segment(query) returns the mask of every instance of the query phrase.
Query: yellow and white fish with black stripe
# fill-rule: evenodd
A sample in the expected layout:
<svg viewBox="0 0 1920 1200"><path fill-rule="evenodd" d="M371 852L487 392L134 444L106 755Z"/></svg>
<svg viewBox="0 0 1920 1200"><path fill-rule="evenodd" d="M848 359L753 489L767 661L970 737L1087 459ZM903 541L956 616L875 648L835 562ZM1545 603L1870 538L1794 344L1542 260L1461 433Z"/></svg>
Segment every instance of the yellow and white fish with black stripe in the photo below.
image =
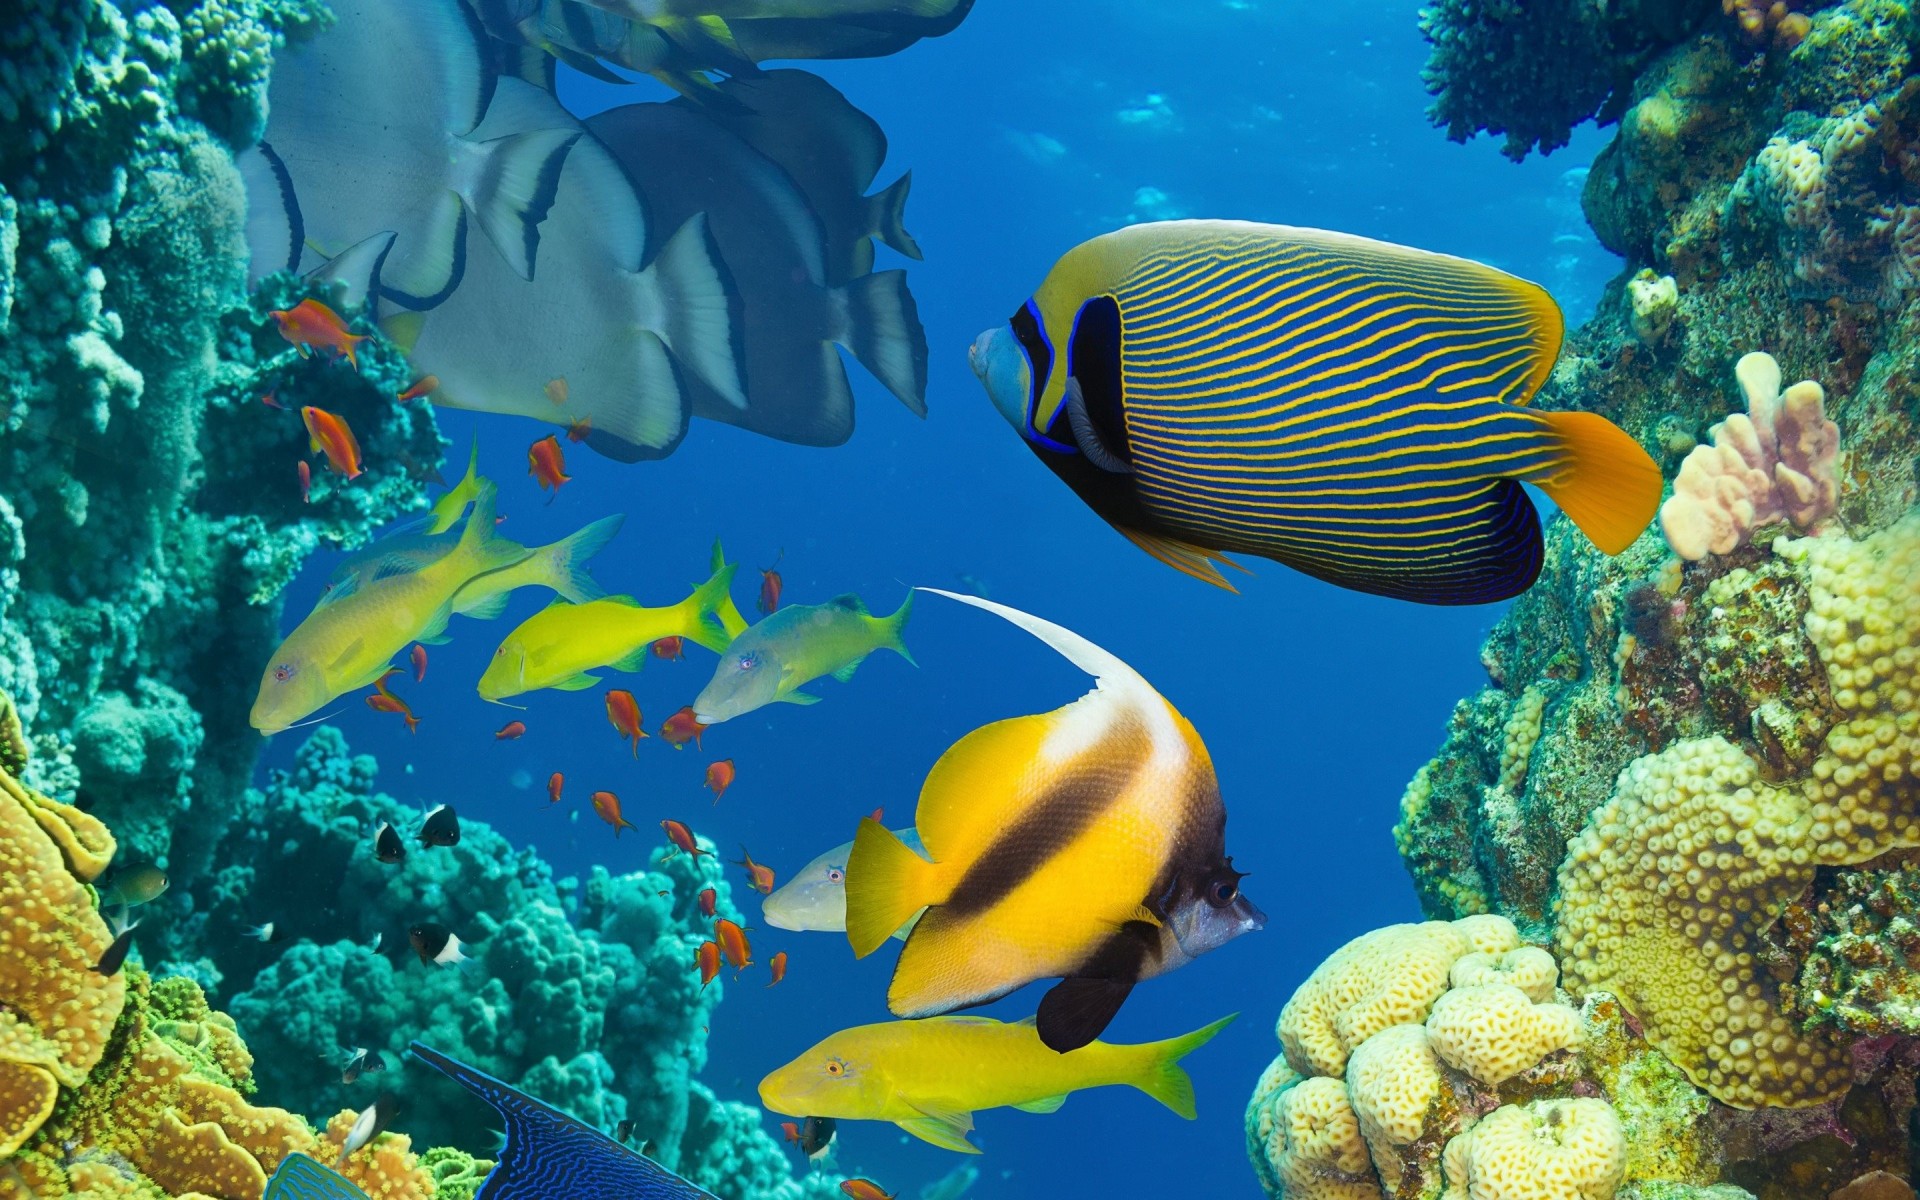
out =
<svg viewBox="0 0 1920 1200"><path fill-rule="evenodd" d="M1205 220L1141 224L1092 239L1065 254L1008 324L983 333L972 348L972 363L997 407L1035 454L1117 530L1168 565L1225 588L1226 552L1257 554L1350 589L1434 604L1482 603L1510 598L1532 585L1544 556L1539 522L1521 483L1537 484L1607 554L1621 553L1648 527L1663 492L1660 470L1632 437L1596 413L1536 411L1525 406L1551 372L1563 337L1562 315L1543 288L1477 262L1338 233L1247 222Z"/></svg>
<svg viewBox="0 0 1920 1200"><path fill-rule="evenodd" d="M1039 979L1062 979L1042 1000L1036 1020L1041 1042L1061 1053L1089 1044L1103 1031L1136 983L1167 972L1265 923L1263 914L1238 890L1241 876L1225 853L1226 812L1207 749L1192 725L1140 675L1120 659L1061 626L981 598L922 588L994 613L1038 637L1098 680L1094 691L1055 711L1000 721L968 733L939 759L923 785L916 817L924 858L873 819L862 820L845 871L847 935L857 957L869 955L924 908L900 955L887 996L894 1015L919 1019L989 1002Z"/></svg>

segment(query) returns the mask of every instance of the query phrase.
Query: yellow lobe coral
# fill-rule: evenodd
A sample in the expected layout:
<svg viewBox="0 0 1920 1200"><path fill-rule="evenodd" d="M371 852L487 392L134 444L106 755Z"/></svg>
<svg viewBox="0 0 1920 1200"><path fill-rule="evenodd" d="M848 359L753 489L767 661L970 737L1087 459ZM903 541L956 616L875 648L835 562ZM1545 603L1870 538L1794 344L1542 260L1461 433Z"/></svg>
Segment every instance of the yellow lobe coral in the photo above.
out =
<svg viewBox="0 0 1920 1200"><path fill-rule="evenodd" d="M10 1156L40 1127L51 1113L59 1093L59 1084L51 1072L40 1066L22 1063L0 1061L0 1160Z"/></svg>
<svg viewBox="0 0 1920 1200"><path fill-rule="evenodd" d="M1536 1004L1520 988L1503 982L1452 988L1436 1001L1425 1026L1434 1052L1451 1065L1494 1087L1542 1060L1547 1055L1577 1044L1582 1023L1578 1012L1562 1004Z"/></svg>
<svg viewBox="0 0 1920 1200"><path fill-rule="evenodd" d="M1431 1005L1448 987L1449 973L1455 961L1474 951L1499 953L1519 945L1518 933L1506 918L1482 915L1455 921L1387 926L1352 940L1320 965L1283 1008L1276 1029L1290 1063L1300 1074L1341 1075L1353 1048L1374 1034L1393 1025L1423 1022Z"/></svg>
<svg viewBox="0 0 1920 1200"><path fill-rule="evenodd" d="M1625 1160L1625 1138L1618 1116L1608 1103L1594 1099L1572 1099L1503 1106L1448 1143L1442 1157L1447 1186L1443 1200L1611 1200L1621 1183Z"/></svg>

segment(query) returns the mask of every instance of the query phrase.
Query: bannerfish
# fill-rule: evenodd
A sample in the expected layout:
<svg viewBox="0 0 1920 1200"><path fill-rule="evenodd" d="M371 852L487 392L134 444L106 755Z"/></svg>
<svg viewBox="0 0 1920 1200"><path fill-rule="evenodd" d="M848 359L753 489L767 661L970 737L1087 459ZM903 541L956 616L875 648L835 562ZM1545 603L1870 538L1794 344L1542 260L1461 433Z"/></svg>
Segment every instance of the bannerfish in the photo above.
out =
<svg viewBox="0 0 1920 1200"><path fill-rule="evenodd" d="M262 1195L264 1200L368 1200L366 1193L323 1163L299 1152L290 1152L280 1160Z"/></svg>
<svg viewBox="0 0 1920 1200"><path fill-rule="evenodd" d="M1522 483L1537 484L1605 554L1620 554L1647 528L1662 496L1661 471L1632 437L1596 413L1536 411L1525 406L1552 371L1563 337L1562 315L1544 289L1476 262L1337 233L1231 220L1146 223L1098 237L1065 254L1007 325L988 330L973 345L971 361L997 408L1036 454L1103 518L1147 553L1194 577L1232 590L1217 566L1230 551L1263 556L1349 589L1430 604L1480 604L1517 596L1537 578L1544 551L1539 521Z"/></svg>
<svg viewBox="0 0 1920 1200"><path fill-rule="evenodd" d="M656 608L643 607L629 595L610 596L577 605L558 601L522 622L501 642L477 686L481 698L494 701L540 689L583 690L601 681L591 672L604 668L633 673L643 667L653 642L666 635L681 636L716 651L725 650L729 640L714 611L725 598L734 571L730 566L717 573L678 604Z"/></svg>
<svg viewBox="0 0 1920 1200"><path fill-rule="evenodd" d="M740 865L745 869L751 886L763 895L768 895L774 890L775 872L769 867L755 862L743 845L743 860L735 860L735 865Z"/></svg>
<svg viewBox="0 0 1920 1200"><path fill-rule="evenodd" d="M350 585L336 585L278 648L265 669L250 717L252 726L266 735L286 730L338 696L370 684L385 674L393 658L412 642L434 639L446 628L458 590L475 577L520 561L528 553L494 537L493 492L490 484L481 492L455 548L435 563Z"/></svg>
<svg viewBox="0 0 1920 1200"><path fill-rule="evenodd" d="M963 1200L979 1178L979 1168L971 1160L963 1160L959 1165L939 1179L922 1187L918 1195L918 1200Z"/></svg>
<svg viewBox="0 0 1920 1200"><path fill-rule="evenodd" d="M924 417L927 371L925 335L903 271L873 273L834 287L827 279L825 232L795 182L779 166L700 112L665 103L621 106L591 118L586 126L618 159L655 220L672 228L703 214L719 259L729 267L740 302L743 375L747 383L744 406L697 378L686 381L694 416L733 424L783 441L822 446L843 444L853 429L853 397L847 371L836 347L844 347L910 410ZM677 164L671 172L658 169L663 161Z"/></svg>
<svg viewBox="0 0 1920 1200"><path fill-rule="evenodd" d="M138 920L128 920L123 909L119 916L114 918L110 927L113 937L108 947L91 969L102 976L111 976L119 972L133 946L133 933L139 924Z"/></svg>
<svg viewBox="0 0 1920 1200"><path fill-rule="evenodd" d="M343 1140L340 1153L335 1164L337 1170L350 1156L367 1146L389 1126L399 1111L399 1099L391 1093L382 1092L375 1101L358 1115Z"/></svg>
<svg viewBox="0 0 1920 1200"><path fill-rule="evenodd" d="M919 245L903 225L912 176L910 171L874 195L866 194L887 158L887 139L879 124L818 75L792 68L733 77L716 85L720 96L736 103L714 103L682 98L672 103L685 106L700 105L699 111L787 171L824 227L826 283L840 286L873 270L876 240L911 259L923 258Z"/></svg>
<svg viewBox="0 0 1920 1200"><path fill-rule="evenodd" d="M295 347L302 358L310 356L315 349L326 350L336 357L344 356L358 370L357 349L368 337L351 333L343 319L332 309L318 300L307 297L288 310L273 310L268 315L274 322L282 338Z"/></svg>
<svg viewBox="0 0 1920 1200"><path fill-rule="evenodd" d="M935 593L993 613L1042 640L1097 681L1094 691L1053 712L998 721L969 733L942 755L923 784L915 824L928 856L919 856L877 822L862 820L846 868L847 930L856 957L870 955L919 910L926 910L906 939L888 990L889 1009L898 1017L927 1017L990 1002L1039 979L1061 978L1038 1005L1037 1034L1043 1044L1063 1053L1086 1045L1101 1034L1137 982L1165 973L1264 924L1264 916L1238 888L1242 876L1225 852L1226 811L1206 746L1190 723L1140 675L1115 656L1065 628L991 601L939 591Z"/></svg>
<svg viewBox="0 0 1920 1200"><path fill-rule="evenodd" d="M684 852L696 859L703 854L713 853L701 847L689 828L683 822L664 818L660 823L661 828L675 849L663 858L663 862L674 857L678 854Z"/></svg>
<svg viewBox="0 0 1920 1200"><path fill-rule="evenodd" d="M769 961L770 973L770 981L766 986L770 988L779 984L785 979L788 957L785 951L775 953Z"/></svg>
<svg viewBox="0 0 1920 1200"><path fill-rule="evenodd" d="M364 473L360 446L345 418L310 405L301 409L301 416L309 435L310 451L323 454L330 470L351 481Z"/></svg>
<svg viewBox="0 0 1920 1200"><path fill-rule="evenodd" d="M450 804L439 804L429 811L423 822L418 838L422 847L451 847L459 842L461 833L456 811Z"/></svg>
<svg viewBox="0 0 1920 1200"><path fill-rule="evenodd" d="M1062 1054L1044 1044L1030 1020L1011 1024L975 1015L862 1025L830 1036L763 1079L758 1089L764 1107L786 1115L816 1114L833 1118L888 1121L934 1145L968 1154L980 1152L967 1140L977 1110L1007 1106L1040 1113L1055 1112L1073 1091L1124 1084L1140 1089L1189 1121L1196 1117L1192 1082L1179 1062L1235 1019L1231 1015L1181 1037L1137 1046L1095 1042Z"/></svg>
<svg viewBox="0 0 1920 1200"><path fill-rule="evenodd" d="M849 842L835 847L813 859L762 901L762 918L772 927L793 931L846 932L846 903L845 872L854 843ZM895 832L895 836L916 853L925 854L916 831L910 827ZM912 925L911 920L893 933L893 937L903 939Z"/></svg>
<svg viewBox="0 0 1920 1200"><path fill-rule="evenodd" d="M375 841L375 853L377 861L390 865L399 863L404 860L407 852L403 841L392 825L383 821L376 832Z"/></svg>
<svg viewBox="0 0 1920 1200"><path fill-rule="evenodd" d="M847 593L821 605L790 605L748 629L726 647L713 676L693 704L695 718L708 727L732 719L776 701L810 705L820 698L798 689L827 674L844 683L872 651L886 648L915 663L901 638L914 603L911 592L894 615L883 618L872 617L858 597Z"/></svg>
<svg viewBox="0 0 1920 1200"><path fill-rule="evenodd" d="M852 1200L897 1200L897 1194L884 1191L883 1187L867 1178L852 1178L843 1181L840 1186L841 1192Z"/></svg>
<svg viewBox="0 0 1920 1200"><path fill-rule="evenodd" d="M729 405L744 403L738 299L702 216L663 221L644 206L620 166L594 138L580 136L554 180L551 209L541 226L537 272L529 279L482 244L470 252L462 285L445 303L427 312L394 314L382 324L418 369L431 371L441 382L432 399L436 405L519 416L561 427L599 453L626 462L663 457L679 445L692 405L689 381ZM550 96L517 79L501 79L487 128L511 133L539 125L575 127L573 118Z"/></svg>
<svg viewBox="0 0 1920 1200"><path fill-rule="evenodd" d="M750 942L741 926L727 918L717 918L714 923L714 938L728 964L738 972L753 964Z"/></svg>
<svg viewBox="0 0 1920 1200"><path fill-rule="evenodd" d="M663 722L659 735L663 741L678 751L690 741L699 746L703 732L707 727L695 717L692 706L683 706Z"/></svg>
<svg viewBox="0 0 1920 1200"><path fill-rule="evenodd" d="M474 1194L482 1200L538 1197L542 1200L586 1200L593 1197L619 1197L623 1200L712 1200L716 1198L587 1124L478 1070L416 1041L410 1045L413 1054L495 1108L504 1137L491 1169Z"/></svg>
<svg viewBox="0 0 1920 1200"><path fill-rule="evenodd" d="M438 498L432 506L425 532L430 535L445 533L457 524L469 505L476 499L484 481L478 470L478 440L476 435L471 446L469 463L460 481Z"/></svg>
<svg viewBox="0 0 1920 1200"><path fill-rule="evenodd" d="M116 869L101 894L102 908L116 904L133 907L152 902L168 890L169 882L167 874L152 863L139 863Z"/></svg>
<svg viewBox="0 0 1920 1200"><path fill-rule="evenodd" d="M595 791L591 797L591 804L596 814L604 821L612 827L617 838L623 829L635 827L622 816L621 804L617 795L609 791Z"/></svg>
<svg viewBox="0 0 1920 1200"><path fill-rule="evenodd" d="M701 986L703 991L713 980L719 972L721 960L721 953L718 943L712 940L706 940L696 949L695 964L701 978Z"/></svg>
<svg viewBox="0 0 1920 1200"><path fill-rule="evenodd" d="M437 965L462 964L470 960L464 952L462 940L444 925L429 922L414 925L409 930L409 942L423 964Z"/></svg>
<svg viewBox="0 0 1920 1200"><path fill-rule="evenodd" d="M254 279L282 269L304 274L387 230L389 242L377 254L377 294L405 308L430 308L452 296L468 266L486 254L503 261L523 279L531 278L557 176L580 131L566 125L483 132L482 119L515 100L497 88L487 49L457 0L342 0L330 6L336 23L275 55L265 139L241 163L249 194L248 234ZM467 237L472 226L486 241Z"/></svg>
<svg viewBox="0 0 1920 1200"><path fill-rule="evenodd" d="M632 692L624 689L610 689L605 696L606 711L610 722L620 736L630 743L633 757L637 758L638 741L648 736L642 727L642 714L637 701Z"/></svg>
<svg viewBox="0 0 1920 1200"><path fill-rule="evenodd" d="M714 793L713 803L717 803L730 787L737 776L733 760L723 759L709 764L705 773L705 787Z"/></svg>

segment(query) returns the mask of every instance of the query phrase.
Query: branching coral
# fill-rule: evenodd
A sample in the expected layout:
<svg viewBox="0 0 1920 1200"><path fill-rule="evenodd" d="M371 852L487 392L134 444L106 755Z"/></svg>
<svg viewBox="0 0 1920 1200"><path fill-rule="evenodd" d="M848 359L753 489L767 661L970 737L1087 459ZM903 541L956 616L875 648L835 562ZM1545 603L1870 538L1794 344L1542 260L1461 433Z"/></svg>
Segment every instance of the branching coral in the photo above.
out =
<svg viewBox="0 0 1920 1200"><path fill-rule="evenodd" d="M1802 531L1814 531L1835 513L1838 499L1839 434L1837 425L1825 417L1824 391L1816 381L1800 381L1782 392L1780 367L1770 355L1755 352L1743 356L1734 369L1747 403L1747 412L1733 414L1712 429L1712 446L1699 446L1689 454L1660 513L1661 529L1679 557L1696 562L1710 553L1725 555L1747 542L1758 528L1786 520Z"/></svg>

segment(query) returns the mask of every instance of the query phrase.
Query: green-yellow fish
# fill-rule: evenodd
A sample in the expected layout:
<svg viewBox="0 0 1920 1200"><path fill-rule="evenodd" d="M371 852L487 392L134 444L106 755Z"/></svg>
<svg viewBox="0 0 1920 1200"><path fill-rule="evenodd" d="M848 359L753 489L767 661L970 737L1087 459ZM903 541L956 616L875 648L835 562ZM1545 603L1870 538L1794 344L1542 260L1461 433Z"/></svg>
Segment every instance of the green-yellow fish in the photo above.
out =
<svg viewBox="0 0 1920 1200"><path fill-rule="evenodd" d="M1126 1085L1138 1088L1190 1121L1196 1114L1192 1082L1179 1062L1235 1019L1231 1015L1181 1037L1147 1044L1117 1045L1097 1041L1068 1053L1057 1053L1042 1043L1031 1020L1010 1024L983 1017L950 1016L861 1026L832 1035L761 1081L759 1092L764 1107L787 1115L887 1121L934 1145L964 1153L980 1153L968 1140L975 1111L1001 1106L1043 1113L1056 1111L1070 1093L1091 1087Z"/></svg>
<svg viewBox="0 0 1920 1200"><path fill-rule="evenodd" d="M267 735L290 728L339 695L374 683L409 643L439 637L452 615L455 596L475 577L519 563L530 551L495 536L493 485L484 484L454 550L426 564L397 561L389 573L378 572L337 585L283 643L266 666L250 717L252 726Z"/></svg>
<svg viewBox="0 0 1920 1200"><path fill-rule="evenodd" d="M583 690L599 682L591 672L604 668L630 672L642 669L654 642L667 637L681 637L718 653L727 649L729 639L717 612L726 600L735 568L728 564L679 604L655 608L642 607L632 596L612 596L579 605L559 601L526 619L503 640L478 684L480 697L493 702L538 689Z"/></svg>
<svg viewBox="0 0 1920 1200"><path fill-rule="evenodd" d="M913 662L901 635L912 612L912 593L891 617L872 617L856 595L842 595L822 605L785 606L735 637L693 706L695 719L709 727L778 701L800 704L814 704L819 698L798 689L813 680L829 675L843 682L849 680L860 663L875 650L888 649Z"/></svg>
<svg viewBox="0 0 1920 1200"><path fill-rule="evenodd" d="M449 530L457 523L469 504L476 498L481 487L486 481L478 473L478 444L476 435L471 451L469 463L461 480L435 502L431 510L427 534L438 534Z"/></svg>

